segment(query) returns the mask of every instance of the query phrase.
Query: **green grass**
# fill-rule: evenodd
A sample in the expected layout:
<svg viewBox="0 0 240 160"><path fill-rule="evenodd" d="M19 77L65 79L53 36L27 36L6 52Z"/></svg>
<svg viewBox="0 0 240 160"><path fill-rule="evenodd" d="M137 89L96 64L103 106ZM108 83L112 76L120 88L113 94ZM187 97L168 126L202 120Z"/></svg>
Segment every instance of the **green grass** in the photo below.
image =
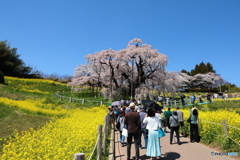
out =
<svg viewBox="0 0 240 160"><path fill-rule="evenodd" d="M28 130L30 128L38 129L40 127L44 126L47 121L51 120L51 118L49 117L35 116L31 115L27 115L21 112L20 110L14 109L2 104L0 104L0 153L2 150L2 146L7 140L13 136L15 131L19 132Z"/></svg>
<svg viewBox="0 0 240 160"><path fill-rule="evenodd" d="M69 102L69 100L61 100L54 95L57 91L61 95L74 98L90 100L99 101L107 101L101 97L96 97L91 96L91 93L87 91L82 93L71 93L71 88L66 85L60 85L62 84L52 82L52 83L24 81L20 79L9 80L5 77L5 84L0 84L0 97L5 97L14 100L23 100L30 99L35 100L40 99L44 99L43 103L50 104L54 106L61 106L66 109L73 108L87 108L92 107L99 106L100 103L96 102L88 102L82 105L81 101L74 103ZM14 132L28 131L31 128L37 129L45 125L49 121L53 119L53 117L37 115L30 112L22 111L16 107L10 107L4 104L0 104L0 152L1 152L3 144L10 138L14 135ZM40 93L36 93L30 92L32 90L38 90ZM44 94L40 92L45 92L49 92L49 94Z"/></svg>

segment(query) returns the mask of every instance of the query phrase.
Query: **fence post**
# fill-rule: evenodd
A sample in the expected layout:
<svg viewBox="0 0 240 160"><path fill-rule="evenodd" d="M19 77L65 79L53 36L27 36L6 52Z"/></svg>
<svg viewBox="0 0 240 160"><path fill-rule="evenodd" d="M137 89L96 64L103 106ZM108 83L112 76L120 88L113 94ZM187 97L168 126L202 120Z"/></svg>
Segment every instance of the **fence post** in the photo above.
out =
<svg viewBox="0 0 240 160"><path fill-rule="evenodd" d="M104 102L100 101L100 105L104 104L102 103Z"/></svg>
<svg viewBox="0 0 240 160"><path fill-rule="evenodd" d="M72 97L70 97L69 100L69 102L72 102Z"/></svg>
<svg viewBox="0 0 240 160"><path fill-rule="evenodd" d="M102 160L102 125L98 125L98 137L97 152L97 158L98 160Z"/></svg>
<svg viewBox="0 0 240 160"><path fill-rule="evenodd" d="M174 103L176 107L176 100L174 100Z"/></svg>
<svg viewBox="0 0 240 160"><path fill-rule="evenodd" d="M103 142L103 154L105 154L106 150L106 145L107 131L108 131L107 128L107 116L105 116L104 123L104 133L103 137L104 135Z"/></svg>
<svg viewBox="0 0 240 160"><path fill-rule="evenodd" d="M78 153L74 154L74 160L85 160L85 154L83 153Z"/></svg>
<svg viewBox="0 0 240 160"><path fill-rule="evenodd" d="M62 100L62 96L60 96L60 100Z"/></svg>
<svg viewBox="0 0 240 160"><path fill-rule="evenodd" d="M224 133L227 138L228 135L227 130L227 126L226 121L224 118L223 121Z"/></svg>
<svg viewBox="0 0 240 160"><path fill-rule="evenodd" d="M84 104L84 98L82 101L82 104Z"/></svg>

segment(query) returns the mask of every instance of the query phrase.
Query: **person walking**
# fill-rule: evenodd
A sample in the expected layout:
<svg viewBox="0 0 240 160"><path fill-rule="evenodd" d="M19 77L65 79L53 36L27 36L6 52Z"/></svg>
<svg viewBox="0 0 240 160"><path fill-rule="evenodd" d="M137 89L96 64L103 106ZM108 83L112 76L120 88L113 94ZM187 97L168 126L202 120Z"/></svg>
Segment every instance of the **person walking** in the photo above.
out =
<svg viewBox="0 0 240 160"><path fill-rule="evenodd" d="M135 104L133 103L131 103L130 106L130 112L126 113L125 117L125 121L124 122L126 126L128 131L127 144L127 160L130 160L131 154L131 148L132 140L134 137L135 148L135 152L136 160L139 160L139 146L138 148L139 133L141 124L140 121L140 117L138 113L133 111L135 110Z"/></svg>
<svg viewBox="0 0 240 160"><path fill-rule="evenodd" d="M139 146L138 144L139 148L143 148L142 147L141 136L143 135L145 143L145 147L143 147L145 150L147 148L148 136L148 130L146 128L147 125L144 123L143 122L144 119L147 114L145 111L145 109L141 109L139 114L140 116L141 130L140 129L139 140Z"/></svg>
<svg viewBox="0 0 240 160"><path fill-rule="evenodd" d="M171 109L169 106L168 111L165 112L166 122L168 124L166 124L168 127L170 133L170 128L169 119L172 114Z"/></svg>
<svg viewBox="0 0 240 160"><path fill-rule="evenodd" d="M108 108L108 112L110 116L110 125L112 128L112 129L116 130L115 127L115 119L114 115L113 106L109 106Z"/></svg>
<svg viewBox="0 0 240 160"><path fill-rule="evenodd" d="M191 118L190 127L190 142L199 142L200 140L198 128L198 112L197 108L193 106L193 107L190 111L190 120Z"/></svg>
<svg viewBox="0 0 240 160"><path fill-rule="evenodd" d="M163 107L162 105L161 108L161 114L160 112L159 117L162 127L163 128L165 129L162 131L166 132L166 115L165 117L166 112Z"/></svg>
<svg viewBox="0 0 240 160"><path fill-rule="evenodd" d="M174 131L175 133L177 138L177 142L179 146L181 143L180 144L179 131L179 127L178 122L177 111L173 111L173 115L171 116L170 117L169 121L171 130L170 133L170 144L172 144L173 136Z"/></svg>
<svg viewBox="0 0 240 160"><path fill-rule="evenodd" d="M119 122L119 128L118 129L120 133L120 142L122 146L123 147L125 143L124 144L125 138L125 137L126 136L122 135L122 131L125 126L124 122L125 118L125 113L126 112L122 111L121 110L120 115L117 119L116 123L118 124Z"/></svg>
<svg viewBox="0 0 240 160"><path fill-rule="evenodd" d="M193 93L190 97L191 104L194 104L196 99L196 98L194 94Z"/></svg>
<svg viewBox="0 0 240 160"><path fill-rule="evenodd" d="M163 97L159 95L158 97L158 101L162 104L160 105L163 105Z"/></svg>
<svg viewBox="0 0 240 160"><path fill-rule="evenodd" d="M183 113L178 106L176 108L178 121L179 127L180 128L181 126L181 133L185 138L186 136L186 132L184 126Z"/></svg>
<svg viewBox="0 0 240 160"><path fill-rule="evenodd" d="M207 99L210 104L212 101L211 93L209 91L206 96L207 96Z"/></svg>
<svg viewBox="0 0 240 160"><path fill-rule="evenodd" d="M182 93L180 97L182 105L183 106L185 106L185 95L183 94Z"/></svg>
<svg viewBox="0 0 240 160"><path fill-rule="evenodd" d="M198 97L199 103L203 103L202 96L200 93Z"/></svg>
<svg viewBox="0 0 240 160"><path fill-rule="evenodd" d="M146 155L152 157L152 159L156 159L159 156L161 156L160 144L160 140L158 136L158 129L162 127L158 117L156 117L154 112L153 109L149 108L146 116L142 122L147 124L147 128L149 132L148 137L147 151Z"/></svg>

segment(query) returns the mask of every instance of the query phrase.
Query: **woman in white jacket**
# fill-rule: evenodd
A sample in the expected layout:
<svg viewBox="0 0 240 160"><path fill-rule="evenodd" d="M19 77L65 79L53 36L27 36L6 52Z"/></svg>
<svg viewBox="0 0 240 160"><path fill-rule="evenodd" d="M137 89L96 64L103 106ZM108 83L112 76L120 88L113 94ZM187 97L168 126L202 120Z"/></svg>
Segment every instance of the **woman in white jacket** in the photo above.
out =
<svg viewBox="0 0 240 160"><path fill-rule="evenodd" d="M155 111L154 113L153 109L148 109L148 113L145 118L144 117L143 123L147 123L147 125L146 130L147 128L149 132L148 137L147 151L146 155L152 157L152 159L156 159L159 156L161 156L160 145L160 141L158 135L158 128L161 128L161 124L158 117L155 116Z"/></svg>

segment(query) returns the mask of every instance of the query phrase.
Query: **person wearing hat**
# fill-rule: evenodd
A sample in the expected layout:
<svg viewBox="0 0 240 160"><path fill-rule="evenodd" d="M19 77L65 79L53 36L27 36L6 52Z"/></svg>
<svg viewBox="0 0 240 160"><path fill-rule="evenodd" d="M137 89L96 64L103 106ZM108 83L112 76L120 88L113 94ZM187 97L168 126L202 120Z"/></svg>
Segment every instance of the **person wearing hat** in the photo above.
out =
<svg viewBox="0 0 240 160"><path fill-rule="evenodd" d="M139 160L139 146L138 148L139 133L141 124L140 121L140 117L138 113L134 111L135 109L135 105L136 104L132 103L128 106L130 106L130 112L127 112L125 116L125 120L124 122L127 127L128 132L127 143L127 160L130 160L131 154L131 148L132 140L134 137L135 148L135 152L136 160Z"/></svg>
<svg viewBox="0 0 240 160"><path fill-rule="evenodd" d="M108 108L110 117L110 124L113 130L114 128L115 130L115 119L114 115L113 106L109 106Z"/></svg>

